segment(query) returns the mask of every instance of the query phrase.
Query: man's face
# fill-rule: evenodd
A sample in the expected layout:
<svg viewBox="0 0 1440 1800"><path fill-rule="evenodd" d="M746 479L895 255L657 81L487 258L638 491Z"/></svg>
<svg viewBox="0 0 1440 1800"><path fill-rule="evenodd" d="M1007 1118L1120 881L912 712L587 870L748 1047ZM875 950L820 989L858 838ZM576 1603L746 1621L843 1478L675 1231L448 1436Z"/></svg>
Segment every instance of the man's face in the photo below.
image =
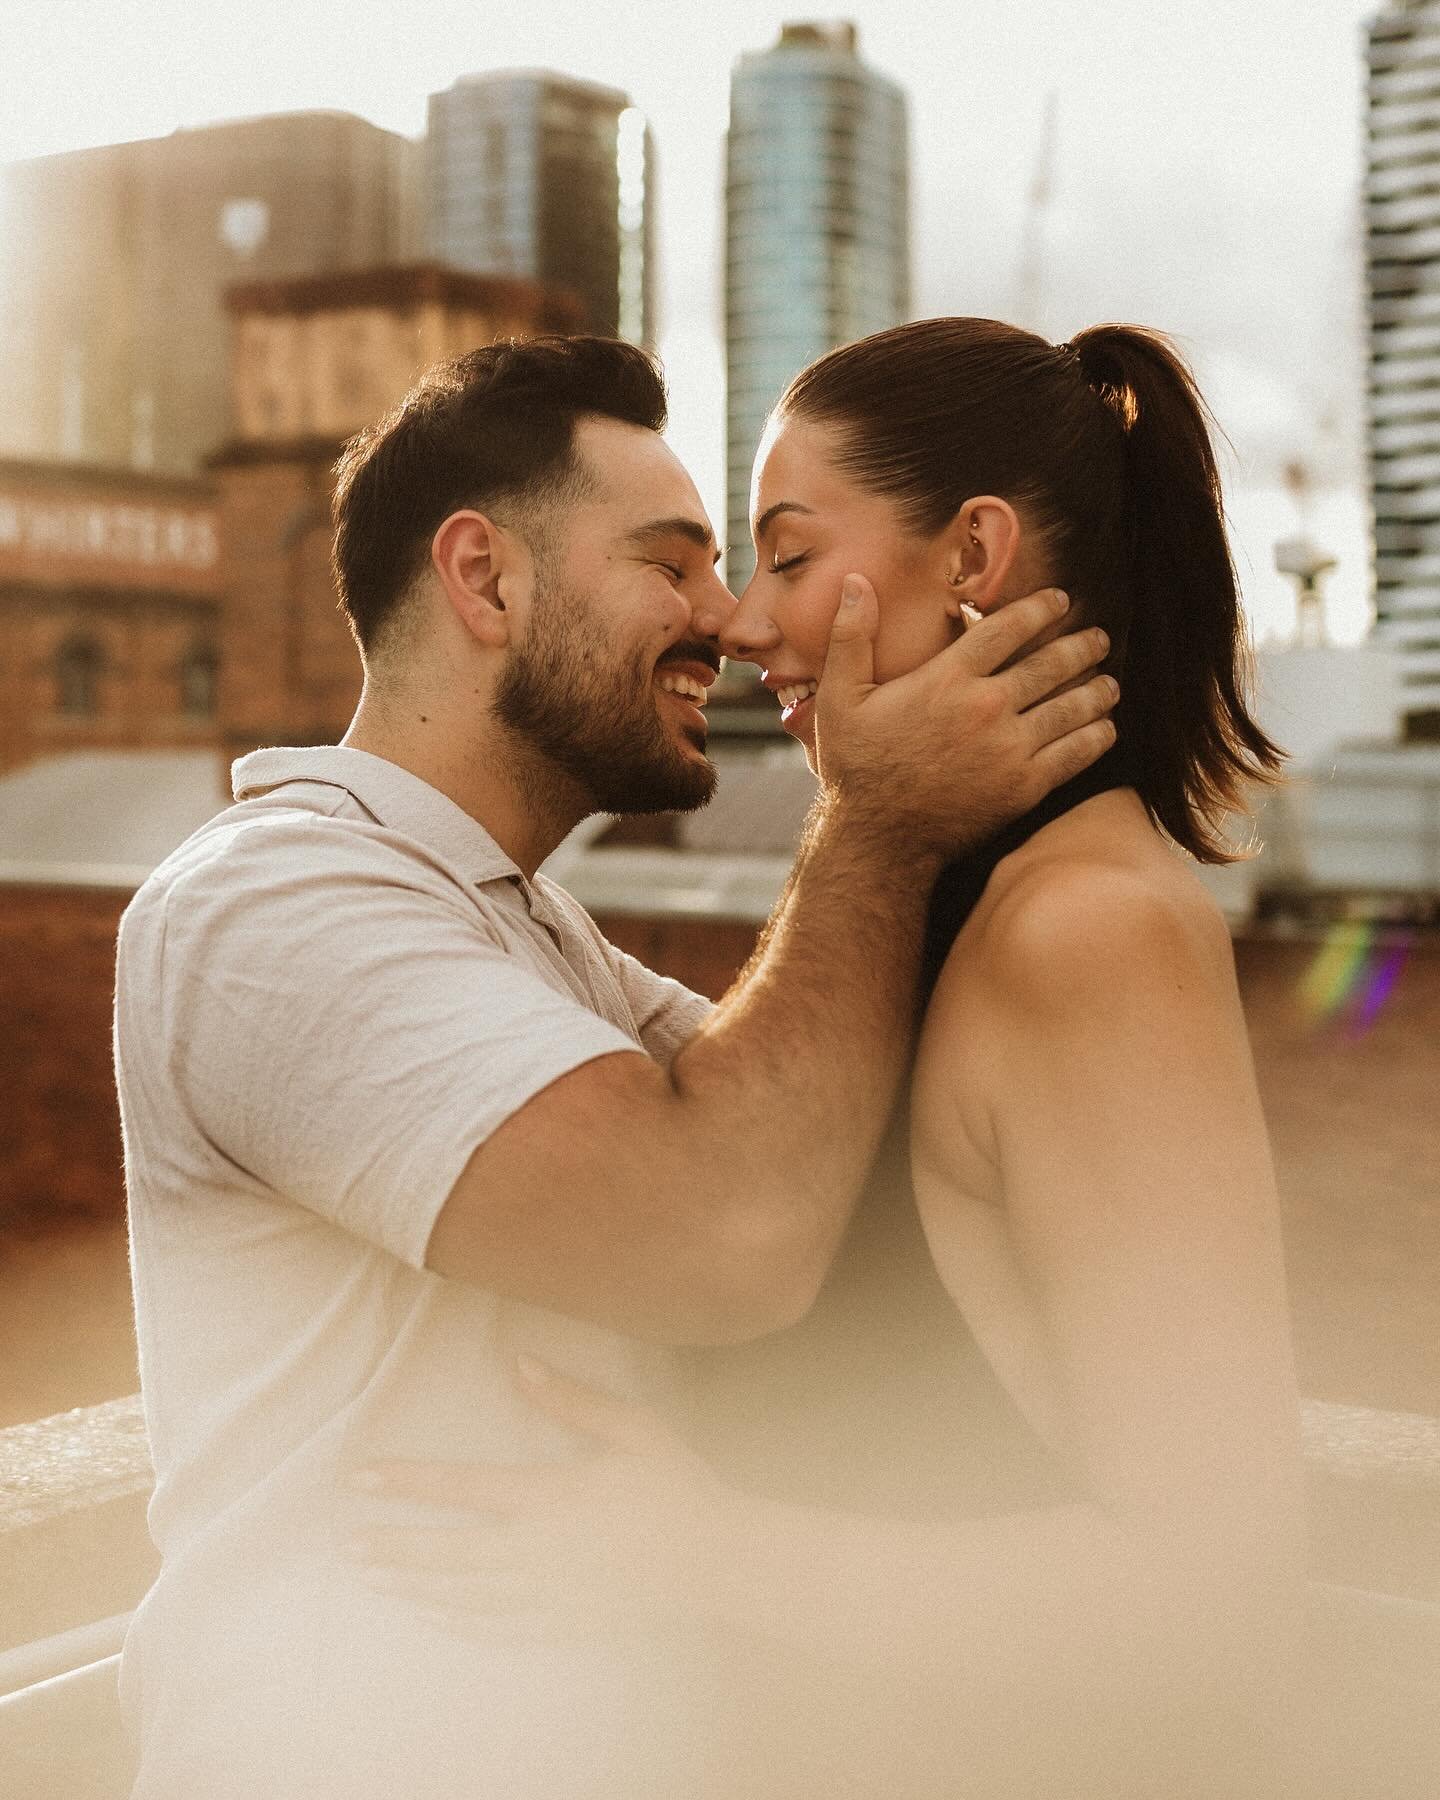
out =
<svg viewBox="0 0 1440 1800"><path fill-rule="evenodd" d="M694 810L711 798L717 776L706 756L706 693L719 668L718 636L736 604L715 573L716 544L693 482L657 433L611 420L589 417L577 425L574 448L594 487L578 504L550 515L548 540L536 547L536 572L522 635L512 647L496 690L496 715L587 794L595 811L622 813Z"/></svg>

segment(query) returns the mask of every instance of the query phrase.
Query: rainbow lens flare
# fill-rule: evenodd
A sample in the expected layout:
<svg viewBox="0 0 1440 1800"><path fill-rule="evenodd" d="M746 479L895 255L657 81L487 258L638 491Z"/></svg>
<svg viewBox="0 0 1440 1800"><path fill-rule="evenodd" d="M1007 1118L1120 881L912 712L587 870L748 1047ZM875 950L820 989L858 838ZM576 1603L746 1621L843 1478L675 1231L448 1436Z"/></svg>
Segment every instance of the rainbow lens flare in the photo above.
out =
<svg viewBox="0 0 1440 1800"><path fill-rule="evenodd" d="M1340 923L1332 927L1300 981L1298 997L1302 1012L1313 1025L1336 1023L1351 1037L1363 1036L1373 1025L1393 991L1407 961L1414 934L1387 929L1382 939L1374 923Z"/></svg>

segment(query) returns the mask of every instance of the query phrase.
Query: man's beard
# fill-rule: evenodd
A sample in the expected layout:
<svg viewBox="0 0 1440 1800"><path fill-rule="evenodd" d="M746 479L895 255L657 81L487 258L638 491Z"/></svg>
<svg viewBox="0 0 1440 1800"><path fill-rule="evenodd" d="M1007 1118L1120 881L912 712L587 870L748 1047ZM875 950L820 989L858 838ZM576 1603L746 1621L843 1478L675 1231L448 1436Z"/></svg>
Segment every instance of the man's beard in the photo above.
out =
<svg viewBox="0 0 1440 1800"><path fill-rule="evenodd" d="M653 682L655 666L639 656L626 665L610 661L602 625L579 595L544 578L537 583L529 627L524 641L512 651L495 692L496 717L548 763L555 773L583 791L595 812L631 814L697 810L712 798L717 778L712 764L685 755L670 738L661 719Z"/></svg>

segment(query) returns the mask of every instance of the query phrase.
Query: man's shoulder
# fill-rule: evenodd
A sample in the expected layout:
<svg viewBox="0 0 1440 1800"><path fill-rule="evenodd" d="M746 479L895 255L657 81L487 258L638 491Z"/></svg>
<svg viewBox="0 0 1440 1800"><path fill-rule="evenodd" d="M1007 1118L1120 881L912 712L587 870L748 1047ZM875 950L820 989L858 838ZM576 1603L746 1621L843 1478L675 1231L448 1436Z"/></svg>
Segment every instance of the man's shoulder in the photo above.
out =
<svg viewBox="0 0 1440 1800"><path fill-rule="evenodd" d="M147 922L248 913L256 916L292 902L306 907L325 900L384 904L397 888L442 902L460 898L460 877L424 845L373 820L346 795L329 790L315 798L243 800L222 811L186 839L148 877L134 895L121 919L121 945Z"/></svg>

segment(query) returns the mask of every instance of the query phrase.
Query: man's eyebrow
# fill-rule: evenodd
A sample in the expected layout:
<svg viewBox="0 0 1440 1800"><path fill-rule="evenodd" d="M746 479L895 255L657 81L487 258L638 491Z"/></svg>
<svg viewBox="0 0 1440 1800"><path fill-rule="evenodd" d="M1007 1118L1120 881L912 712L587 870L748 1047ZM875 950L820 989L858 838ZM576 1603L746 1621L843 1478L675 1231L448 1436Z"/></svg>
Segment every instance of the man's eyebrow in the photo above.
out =
<svg viewBox="0 0 1440 1800"><path fill-rule="evenodd" d="M677 537L685 539L711 555L713 560L718 561L723 552L716 544L713 532L707 523L689 516L680 515L646 522L626 534L625 542L635 548L651 548L660 540Z"/></svg>
<svg viewBox="0 0 1440 1800"><path fill-rule="evenodd" d="M757 542L764 536L769 527L778 516L784 513L794 513L813 515L813 509L797 502L783 500L771 506L757 520L753 531Z"/></svg>

